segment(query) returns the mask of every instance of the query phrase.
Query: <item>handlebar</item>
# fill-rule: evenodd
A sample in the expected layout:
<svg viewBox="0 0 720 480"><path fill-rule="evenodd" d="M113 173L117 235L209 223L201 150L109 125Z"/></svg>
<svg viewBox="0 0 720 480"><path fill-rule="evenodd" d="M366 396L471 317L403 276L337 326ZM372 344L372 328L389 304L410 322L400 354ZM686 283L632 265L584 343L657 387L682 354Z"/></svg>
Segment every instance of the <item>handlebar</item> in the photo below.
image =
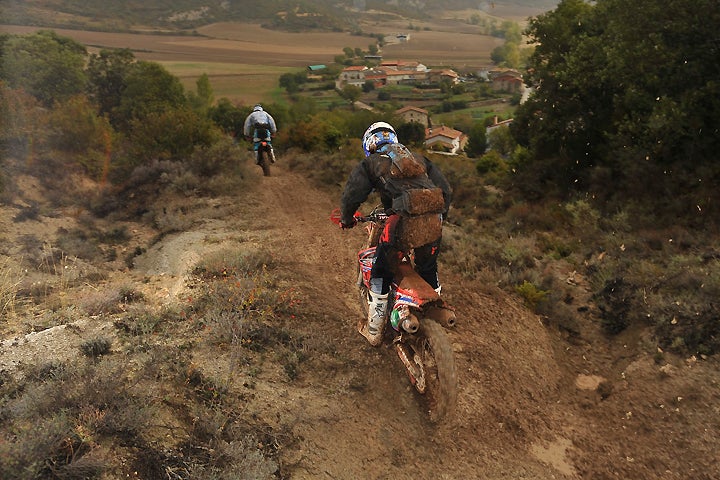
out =
<svg viewBox="0 0 720 480"><path fill-rule="evenodd" d="M364 216L358 212L355 213L354 217L358 223L364 223L368 222L383 223L388 219L390 215L381 208L383 207L376 207L368 216ZM330 220L337 225L339 225L341 221L341 214L340 209L336 208L331 212Z"/></svg>
<svg viewBox="0 0 720 480"><path fill-rule="evenodd" d="M387 220L390 215L384 212L374 212L367 216L355 215L356 220L360 223L369 222L381 223Z"/></svg>

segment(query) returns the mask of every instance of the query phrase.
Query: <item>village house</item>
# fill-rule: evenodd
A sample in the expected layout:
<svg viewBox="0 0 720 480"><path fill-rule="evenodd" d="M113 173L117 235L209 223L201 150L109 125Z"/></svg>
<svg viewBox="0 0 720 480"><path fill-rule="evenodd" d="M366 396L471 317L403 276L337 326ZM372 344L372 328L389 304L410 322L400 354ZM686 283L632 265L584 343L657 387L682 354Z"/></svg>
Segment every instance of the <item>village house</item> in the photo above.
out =
<svg viewBox="0 0 720 480"><path fill-rule="evenodd" d="M420 72L413 70L402 70L384 69L388 85L395 85L406 84L413 85L424 82L427 78L426 72Z"/></svg>
<svg viewBox="0 0 720 480"><path fill-rule="evenodd" d="M385 69L400 70L412 70L420 72L425 72L429 71L425 65L418 62L402 61L401 60L391 61L383 61L380 65L380 67Z"/></svg>
<svg viewBox="0 0 720 480"><path fill-rule="evenodd" d="M443 125L441 126L427 128L425 134L425 147L431 150L437 150L455 154L460 153L465 147L469 138L462 132Z"/></svg>
<svg viewBox="0 0 720 480"><path fill-rule="evenodd" d="M308 71L307 78L309 80L321 80L322 76L321 74L327 67L321 63L317 65L310 65L307 67Z"/></svg>
<svg viewBox="0 0 720 480"><path fill-rule="evenodd" d="M430 126L430 120L429 113L427 110L417 107L411 106L407 106L395 111L395 114L401 117L407 123L411 122L415 122L420 124L427 128Z"/></svg>
<svg viewBox="0 0 720 480"><path fill-rule="evenodd" d="M488 72L488 78L492 84L493 90L497 92L520 93L524 93L525 87L522 77L522 75L519 71L512 69L493 69Z"/></svg>
<svg viewBox="0 0 720 480"><path fill-rule="evenodd" d="M459 80L459 75L451 69L430 70L420 62L398 61L384 61L378 66L371 69L363 65L349 66L343 69L336 80L336 88L341 89L347 85L354 85L362 88L366 81L372 81L375 87L379 88L386 85L412 85L438 83L446 79L455 85Z"/></svg>
<svg viewBox="0 0 720 480"><path fill-rule="evenodd" d="M346 85L354 85L359 87L363 86L366 80L365 73L368 69L368 67L363 65L364 66L350 66L343 69L340 74L336 82L336 88L340 89Z"/></svg>
<svg viewBox="0 0 720 480"><path fill-rule="evenodd" d="M381 88L387 84L387 75L384 71L377 69L369 69L365 71L364 70L365 82L371 81L375 88Z"/></svg>
<svg viewBox="0 0 720 480"><path fill-rule="evenodd" d="M452 85L459 83L459 75L451 69L442 69L440 70L430 70L428 74L428 81L431 83L439 83L445 80L449 80Z"/></svg>

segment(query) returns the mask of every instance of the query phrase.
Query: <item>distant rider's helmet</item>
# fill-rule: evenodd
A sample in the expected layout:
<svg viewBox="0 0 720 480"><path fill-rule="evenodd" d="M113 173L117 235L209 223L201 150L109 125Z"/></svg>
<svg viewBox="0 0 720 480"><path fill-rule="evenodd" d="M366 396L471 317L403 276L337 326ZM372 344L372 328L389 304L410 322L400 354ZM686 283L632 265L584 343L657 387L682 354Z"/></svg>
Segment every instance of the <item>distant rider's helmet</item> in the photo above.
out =
<svg viewBox="0 0 720 480"><path fill-rule="evenodd" d="M253 108L253 112L262 111L263 111L263 107L259 104L256 104Z"/></svg>
<svg viewBox="0 0 720 480"><path fill-rule="evenodd" d="M376 122L369 126L363 135L362 144L365 155L368 156L375 152L379 147L385 144L394 144L398 143L396 133L393 127L389 124L385 122Z"/></svg>

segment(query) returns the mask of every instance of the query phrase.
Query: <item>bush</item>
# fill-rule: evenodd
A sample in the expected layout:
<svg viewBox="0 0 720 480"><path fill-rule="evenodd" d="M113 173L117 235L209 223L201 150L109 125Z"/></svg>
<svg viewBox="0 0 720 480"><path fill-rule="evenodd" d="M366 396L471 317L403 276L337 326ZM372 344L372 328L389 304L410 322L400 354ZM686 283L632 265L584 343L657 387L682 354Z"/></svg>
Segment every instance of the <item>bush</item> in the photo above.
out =
<svg viewBox="0 0 720 480"><path fill-rule="evenodd" d="M549 292L539 289L533 284L527 281L523 281L523 283L515 287L516 292L523 298L525 305L533 311L537 311L539 305L546 300L546 298Z"/></svg>
<svg viewBox="0 0 720 480"><path fill-rule="evenodd" d="M226 175L230 172L237 171L242 162L243 150L228 137L224 137L208 146L202 146L194 151L190 158L189 162L191 170L196 174L202 177L211 177L217 175Z"/></svg>
<svg viewBox="0 0 720 480"><path fill-rule="evenodd" d="M109 353L111 348L111 341L104 337L96 337L86 341L81 344L80 348L83 354L88 357L95 358L100 357Z"/></svg>

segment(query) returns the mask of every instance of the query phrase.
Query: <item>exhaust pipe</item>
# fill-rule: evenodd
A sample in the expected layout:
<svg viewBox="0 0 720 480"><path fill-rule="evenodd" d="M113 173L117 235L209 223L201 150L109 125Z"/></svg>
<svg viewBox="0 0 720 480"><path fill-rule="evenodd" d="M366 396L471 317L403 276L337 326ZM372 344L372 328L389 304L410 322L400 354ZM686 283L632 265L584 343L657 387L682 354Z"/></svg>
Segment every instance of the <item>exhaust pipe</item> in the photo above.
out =
<svg viewBox="0 0 720 480"><path fill-rule="evenodd" d="M419 330L420 322L414 314L411 313L403 320L401 325L403 330L407 331L406 332L414 334Z"/></svg>
<svg viewBox="0 0 720 480"><path fill-rule="evenodd" d="M436 321L442 326L446 328L451 328L455 326L456 322L456 316L454 311L449 308L445 308L436 306L429 307L426 312L426 316Z"/></svg>

